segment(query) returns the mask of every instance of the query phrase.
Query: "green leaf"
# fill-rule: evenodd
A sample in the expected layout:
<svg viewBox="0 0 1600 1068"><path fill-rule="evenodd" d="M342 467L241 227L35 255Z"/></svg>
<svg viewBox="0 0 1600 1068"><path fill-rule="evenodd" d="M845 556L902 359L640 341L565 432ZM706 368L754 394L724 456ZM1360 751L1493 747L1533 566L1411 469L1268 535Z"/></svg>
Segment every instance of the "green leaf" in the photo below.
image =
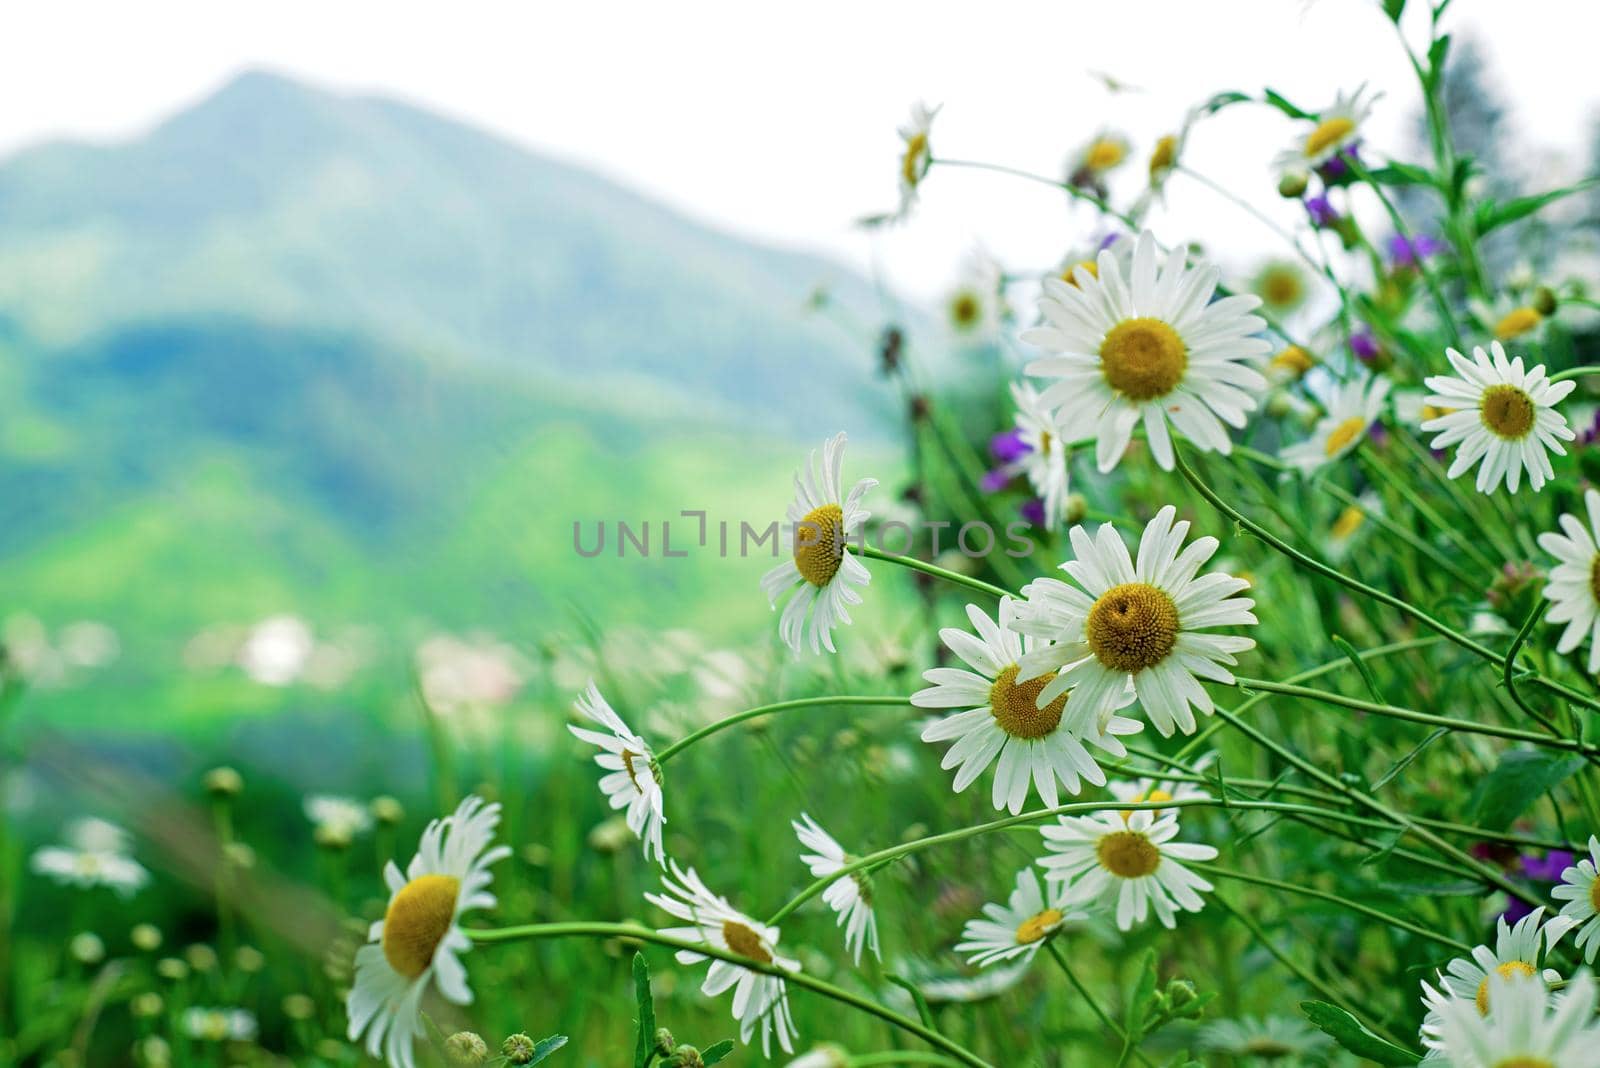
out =
<svg viewBox="0 0 1600 1068"><path fill-rule="evenodd" d="M1369 170L1370 177L1378 183L1389 186L1425 186L1432 187L1437 184L1432 173L1425 168L1418 165L1398 162L1391 162L1387 165Z"/></svg>
<svg viewBox="0 0 1600 1068"><path fill-rule="evenodd" d="M1430 88L1438 85L1442 77L1451 42L1450 34L1439 36L1431 45L1428 52L1428 82Z"/></svg>
<svg viewBox="0 0 1600 1068"><path fill-rule="evenodd" d="M1530 750L1513 750L1504 755L1494 770L1482 780L1473 795L1472 808L1476 822L1487 830L1503 830L1539 797L1559 784L1583 766L1584 758L1578 755L1559 755Z"/></svg>
<svg viewBox="0 0 1600 1068"><path fill-rule="evenodd" d="M1449 733L1448 728L1440 727L1433 731L1394 764L1390 769L1374 782L1372 787L1374 791L1380 789L1406 768L1413 761L1429 746Z"/></svg>
<svg viewBox="0 0 1600 1068"><path fill-rule="evenodd" d="M728 1056L735 1049L735 1044L732 1040L724 1039L708 1047L701 1052L701 1063L708 1067L718 1063Z"/></svg>
<svg viewBox="0 0 1600 1068"><path fill-rule="evenodd" d="M1380 704L1388 704L1378 686L1370 668L1361 657L1359 653L1349 641L1338 635L1331 635L1331 641L1351 662L1357 669L1374 701Z"/></svg>
<svg viewBox="0 0 1600 1068"><path fill-rule="evenodd" d="M1126 1009L1125 1028L1130 1036L1137 1038L1143 1035L1152 1004L1155 1000L1157 979L1157 953L1151 949L1143 958L1140 971Z"/></svg>
<svg viewBox="0 0 1600 1068"><path fill-rule="evenodd" d="M1294 105L1279 93L1268 87L1264 91L1264 101L1292 118L1299 119L1315 119L1314 115Z"/></svg>
<svg viewBox="0 0 1600 1068"><path fill-rule="evenodd" d="M526 1063L530 1065L537 1065L568 1042L568 1036L556 1034L540 1040L535 1045L530 1058Z"/></svg>
<svg viewBox="0 0 1600 1068"><path fill-rule="evenodd" d="M1420 1056L1408 1050L1390 1043L1367 1030L1357 1019L1341 1008L1326 1002L1308 1000L1300 1003L1300 1008L1311 1022L1349 1052L1382 1065L1395 1067L1415 1065L1421 1060Z"/></svg>
<svg viewBox="0 0 1600 1068"><path fill-rule="evenodd" d="M1567 187L1505 201L1486 200L1479 204L1474 216L1475 230L1480 235L1484 235L1500 227L1534 214L1550 204L1600 183L1600 179L1591 178Z"/></svg>
<svg viewBox="0 0 1600 1068"><path fill-rule="evenodd" d="M1254 100L1251 95L1237 91L1218 92L1207 100L1200 110L1207 115L1211 115L1231 105Z"/></svg>
<svg viewBox="0 0 1600 1068"><path fill-rule="evenodd" d="M1383 8L1385 13L1394 23L1398 24L1402 16L1406 4L1406 0L1383 0Z"/></svg>
<svg viewBox="0 0 1600 1068"><path fill-rule="evenodd" d="M912 982L900 976L886 972L885 977L889 982L906 990L910 995L916 1007L920 1019L923 1024L931 1029L935 1027L931 1009L923 994Z"/></svg>
<svg viewBox="0 0 1600 1068"><path fill-rule="evenodd" d="M636 1047L634 1068L644 1068L654 1050L656 1022L648 965L642 953L635 953L633 960L633 970L638 1008L639 1031Z"/></svg>

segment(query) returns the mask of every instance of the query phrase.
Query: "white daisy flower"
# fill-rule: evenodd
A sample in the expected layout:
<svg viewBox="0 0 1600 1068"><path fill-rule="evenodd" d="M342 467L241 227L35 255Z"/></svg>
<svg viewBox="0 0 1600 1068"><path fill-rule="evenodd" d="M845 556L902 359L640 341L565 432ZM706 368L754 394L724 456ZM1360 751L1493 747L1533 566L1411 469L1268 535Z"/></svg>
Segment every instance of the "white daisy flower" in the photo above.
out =
<svg viewBox="0 0 1600 1068"><path fill-rule="evenodd" d="M1281 171L1309 171L1322 166L1360 140L1362 127L1371 112L1372 98L1362 101L1363 87L1348 96L1338 93L1334 102L1319 113L1316 124L1297 146L1283 151L1275 158L1275 168Z"/></svg>
<svg viewBox="0 0 1600 1068"><path fill-rule="evenodd" d="M69 823L65 830L66 845L42 847L33 853L29 864L34 872L47 877L59 884L87 889L104 885L125 899L149 883L149 872L129 855L131 840L126 831L111 823L95 818L82 818Z"/></svg>
<svg viewBox="0 0 1600 1068"><path fill-rule="evenodd" d="M1016 437L1026 449L1022 455L1001 469L1007 479L1019 473L1024 474L1043 505L1046 529L1052 531L1058 530L1066 513L1069 485L1067 436L1049 408L1042 404L1039 392L1026 382L1013 382L1010 391L1017 408L1015 417Z"/></svg>
<svg viewBox="0 0 1600 1068"><path fill-rule="evenodd" d="M319 832L342 835L346 840L369 830L373 824L370 808L367 804L348 797L329 795L312 795L304 798L303 807L308 819Z"/></svg>
<svg viewBox="0 0 1600 1068"><path fill-rule="evenodd" d="M383 873L391 895L384 918L370 926L368 943L356 951L354 983L347 997L348 1039L356 1041L366 1034L365 1048L372 1057L385 1059L391 1068L414 1068L413 1039L422 1034L421 1000L431 984L446 1000L462 1006L473 1001L466 970L458 956L472 945L458 923L465 910L494 907L497 899L487 891L492 878L488 867L511 854L508 845L490 847L500 818L500 806L469 795L450 816L432 821L423 832L416 852L404 874L391 860Z"/></svg>
<svg viewBox="0 0 1600 1068"><path fill-rule="evenodd" d="M595 758L596 764L607 773L600 780L600 786L612 809L626 809L626 825L642 842L644 856L665 866L666 861L662 841L662 828L665 822L662 781L652 748L633 732L600 694L591 680L586 691L575 703L578 713L605 729L599 732L569 724L569 731L581 740L598 747L601 751Z"/></svg>
<svg viewBox="0 0 1600 1068"><path fill-rule="evenodd" d="M969 964L982 967L1015 960L1030 961L1047 939L1068 923L1087 919L1086 913L1070 910L1058 886L1042 885L1038 875L1030 868L1019 872L1006 904L988 903L981 908L984 918L969 920L963 930L963 941L955 947L958 953L969 954Z"/></svg>
<svg viewBox="0 0 1600 1068"><path fill-rule="evenodd" d="M1286 1058L1309 1057L1324 1051L1328 1045L1327 1037L1304 1021L1288 1017L1272 1016L1260 1018L1247 1016L1231 1020L1218 1020L1202 1027L1199 1032L1201 1048L1245 1059L1257 1058L1264 1061L1278 1061Z"/></svg>
<svg viewBox="0 0 1600 1068"><path fill-rule="evenodd" d="M660 934L703 943L718 950L793 973L800 971L800 962L776 955L780 931L755 920L734 909L726 899L711 892L691 868L685 871L673 861L670 865L671 876L662 878L666 894L646 893L645 898L676 918L688 921L692 926L660 929ZM786 985L782 978L713 958L700 991L708 997L716 997L733 987L733 1016L739 1020L741 1041L748 1044L759 1025L764 1056L770 1057L773 1032L784 1052L793 1053L792 1039L799 1036L788 1007ZM681 964L693 964L708 958L693 951L681 950L675 955Z"/></svg>
<svg viewBox="0 0 1600 1068"><path fill-rule="evenodd" d="M1550 623L1565 623L1566 627L1558 640L1557 651L1564 655L1577 648L1587 638L1591 641L1587 669L1591 675L1600 672L1600 494L1591 489L1585 492L1584 500L1589 526L1572 514L1563 514L1558 521L1565 534L1550 532L1541 533L1537 540L1540 547L1559 561L1550 573L1550 580L1541 595L1553 603L1545 620Z"/></svg>
<svg viewBox="0 0 1600 1068"><path fill-rule="evenodd" d="M181 1018L183 1030L191 1038L203 1041L214 1042L232 1041L246 1042L255 1040L258 1029L256 1017L247 1010L235 1008L211 1008L194 1006L186 1009Z"/></svg>
<svg viewBox="0 0 1600 1068"><path fill-rule="evenodd" d="M1442 1007L1441 1044L1444 1060L1454 1068L1600 1068L1600 1027L1594 1023L1595 989L1592 978L1584 972L1577 976L1553 1004L1539 984L1514 977L1496 976L1489 982L1495 1011L1486 1017L1471 1000L1454 999Z"/></svg>
<svg viewBox="0 0 1600 1068"><path fill-rule="evenodd" d="M1442 1033L1448 1002L1459 1000L1472 1004L1480 1014L1487 1014L1491 1007L1491 977L1540 979L1540 989L1561 979L1558 971L1542 968L1545 955L1571 926L1559 916L1547 924L1543 923L1545 909L1540 907L1510 926L1502 916L1498 921L1494 948L1481 944L1473 948L1468 956L1453 958L1438 975L1438 989L1423 983L1423 1003L1427 1011L1421 1031L1424 1046L1442 1048Z"/></svg>
<svg viewBox="0 0 1600 1068"><path fill-rule="evenodd" d="M863 945L869 947L875 957L881 958L870 884L865 874L857 872L833 882L824 891L823 900L838 915L838 924L845 928L846 949L852 953L855 963L859 966ZM802 846L814 852L800 856L814 877L821 878L832 875L852 859L837 842L807 814L803 813L799 821L790 822Z"/></svg>
<svg viewBox="0 0 1600 1068"><path fill-rule="evenodd" d="M1381 378L1372 378L1363 382L1354 380L1337 385L1334 389L1324 416L1317 422L1309 439L1286 447L1280 453L1282 459L1309 472L1348 454L1364 439L1369 428L1380 417L1389 387L1388 380Z"/></svg>
<svg viewBox="0 0 1600 1068"><path fill-rule="evenodd" d="M1253 335L1265 328L1264 320L1249 313L1261 303L1254 295L1233 295L1211 303L1221 272L1209 262L1186 268L1184 249L1175 249L1158 268L1156 240L1146 231L1137 239L1127 280L1112 250L1099 252L1097 277L1080 267L1074 269L1074 285L1045 277L1040 307L1045 324L1024 332L1022 338L1053 354L1026 365L1027 374L1057 380L1043 392L1043 403L1057 410L1056 421L1095 436L1099 471L1111 471L1126 451L1135 425L1142 420L1152 454L1163 469L1172 470L1175 461L1168 421L1201 449L1229 453L1231 444L1225 424L1240 428L1266 391L1266 379L1248 363L1268 353L1269 343Z"/></svg>
<svg viewBox="0 0 1600 1068"><path fill-rule="evenodd" d="M1021 813L1031 781L1047 807L1059 804L1057 780L1074 796L1081 791L1080 779L1097 786L1105 785L1105 775L1086 747L1085 741L1119 758L1127 753L1117 736L1138 733L1143 724L1109 714L1103 723L1098 719L1099 706L1080 707L1073 695L1055 695L1041 706L1037 700L1054 678L1048 674L1019 683L1020 665L1034 643L1013 629L1018 604L1008 597L1001 599L998 624L976 605L968 605L967 613L977 636L956 628L941 629L940 636L946 646L973 670L945 666L924 671L924 679L933 685L913 694L910 701L918 707L966 709L927 725L920 737L926 742L954 741L940 764L944 769L959 767L952 786L958 794L999 758L992 793L993 806ZM1126 686L1113 697L1117 708L1132 702Z"/></svg>
<svg viewBox="0 0 1600 1068"><path fill-rule="evenodd" d="M832 636L833 626L850 623L848 607L862 602L858 588L868 585L871 574L848 550L849 539L861 536L870 513L858 507L863 494L878 484L876 479L860 479L845 496L842 481L842 458L847 436L842 432L825 442L820 470L813 451L803 479L798 471L795 477L796 496L787 513L787 523L780 525L779 551L793 556L764 575L761 583L774 609L784 592L794 590L780 617L779 634L798 653L808 631L812 650L835 652Z"/></svg>
<svg viewBox="0 0 1600 1068"><path fill-rule="evenodd" d="M1436 450L1460 444L1447 476L1454 479L1482 461L1475 481L1479 492L1492 492L1503 479L1510 492L1517 492L1524 468L1535 492L1554 476L1548 453L1566 454L1561 442L1576 437L1562 414L1553 407L1574 390L1575 381L1550 382L1543 364L1525 372L1521 357L1509 361L1499 341L1491 342L1492 360L1481 347L1475 348L1471 361L1452 348L1446 354L1457 374L1426 377L1425 384L1432 391L1424 403L1452 411L1422 424L1422 431L1440 431L1430 444Z"/></svg>
<svg viewBox="0 0 1600 1068"><path fill-rule="evenodd" d="M1082 817L1059 817L1058 824L1041 827L1049 853L1038 862L1046 869L1046 879L1064 883L1062 899L1074 905L1115 904L1117 926L1124 932L1145 921L1151 909L1164 927L1174 928L1177 910L1197 912L1204 906L1198 892L1212 890L1211 883L1187 869L1180 861L1210 861L1219 854L1213 846L1173 841L1180 829L1177 815L1168 813L1156 819L1150 810L1106 811Z"/></svg>
<svg viewBox="0 0 1600 1068"><path fill-rule="evenodd" d="M1210 798L1210 794L1198 784L1173 780L1159 780L1149 777L1142 777L1134 780L1115 781L1108 783L1108 789L1120 801L1132 804L1183 801ZM1199 772L1208 766L1217 756L1213 751L1194 763L1193 768ZM1182 810L1181 806L1168 809L1148 809L1156 818L1171 814L1177 814ZM1131 815L1131 811L1123 811L1124 818Z"/></svg>
<svg viewBox="0 0 1600 1068"><path fill-rule="evenodd" d="M1600 948L1600 882L1596 879L1600 870L1600 840L1592 835L1589 841L1589 856L1562 871L1560 884L1550 892L1555 900L1567 902L1561 907L1560 916L1576 927L1575 945L1583 951L1585 963L1593 963L1596 953Z"/></svg>
<svg viewBox="0 0 1600 1068"><path fill-rule="evenodd" d="M895 962L894 972L912 981L930 1004L969 1003L993 998L1016 986L1029 969L1031 958L1016 960L1009 964L983 968L970 975L950 972L915 958ZM909 995L898 986L883 991L883 999L907 1012L915 1012L915 1007Z"/></svg>
<svg viewBox="0 0 1600 1068"><path fill-rule="evenodd" d="M1072 688L1072 701L1085 711L1098 709L1103 723L1131 681L1144 712L1162 736L1170 736L1175 727L1188 735L1196 728L1192 707L1210 715L1214 706L1200 678L1232 685L1235 655L1255 646L1251 638L1201 633L1205 628L1254 624L1253 599L1233 596L1249 587L1249 582L1216 570L1196 578L1196 572L1216 552L1217 538L1204 536L1182 549L1189 521L1174 522L1177 510L1170 505L1163 507L1144 529L1135 562L1114 527L1104 523L1092 539L1082 526L1072 528L1070 536L1076 558L1061 566L1082 588L1049 578L1035 580L1022 590L1026 600L1017 608L1016 630L1056 643L1032 650L1023 658L1020 679L1031 680L1058 671L1037 696L1046 703Z"/></svg>
<svg viewBox="0 0 1600 1068"><path fill-rule="evenodd" d="M979 340L989 339L998 329L1005 314L1003 270L999 262L983 247L979 246L971 250L965 259L961 273L961 280L949 295L946 304L950 326L958 335Z"/></svg>
<svg viewBox="0 0 1600 1068"><path fill-rule="evenodd" d="M904 143L900 167L900 216L905 216L917 202L920 183L926 174L931 162L930 130L932 122L940 109L938 105L931 109L919 100L912 105L910 122L900 127L898 133Z"/></svg>

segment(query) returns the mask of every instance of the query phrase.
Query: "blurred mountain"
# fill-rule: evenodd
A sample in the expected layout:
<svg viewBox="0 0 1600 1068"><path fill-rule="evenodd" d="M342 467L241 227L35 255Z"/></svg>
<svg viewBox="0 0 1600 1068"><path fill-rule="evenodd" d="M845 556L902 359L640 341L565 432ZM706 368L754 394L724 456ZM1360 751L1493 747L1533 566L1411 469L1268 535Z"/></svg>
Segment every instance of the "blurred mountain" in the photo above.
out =
<svg viewBox="0 0 1600 1068"><path fill-rule="evenodd" d="M0 573L11 608L55 617L88 615L166 635L217 617L290 610L367 619L388 613L539 629L540 616L603 596L638 615L676 597L689 624L734 584L752 583L760 562L710 577L697 565L604 575L571 552L573 520L655 519L712 503L778 516L802 448L841 428L868 439L888 427L889 392L874 380L871 349L805 306L815 285L872 321L870 287L833 263L723 235L596 176L391 99L335 95L268 74L250 73L131 143L41 145L0 164Z"/></svg>

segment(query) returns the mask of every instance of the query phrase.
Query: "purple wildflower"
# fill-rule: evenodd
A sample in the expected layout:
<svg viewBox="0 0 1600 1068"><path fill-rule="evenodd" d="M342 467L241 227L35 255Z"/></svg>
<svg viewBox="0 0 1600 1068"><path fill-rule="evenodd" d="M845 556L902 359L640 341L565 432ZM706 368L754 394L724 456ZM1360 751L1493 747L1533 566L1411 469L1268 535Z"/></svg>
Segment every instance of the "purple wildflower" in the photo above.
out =
<svg viewBox="0 0 1600 1068"><path fill-rule="evenodd" d="M1521 874L1534 883L1553 884L1560 881L1563 871L1574 864L1576 859L1573 853L1560 849L1548 851L1542 858L1530 853L1523 853L1518 858ZM1511 896L1502 914L1507 923L1514 923L1532 913L1534 907L1518 897ZM1547 896L1543 888L1535 886L1534 890L1537 897Z"/></svg>
<svg viewBox="0 0 1600 1068"><path fill-rule="evenodd" d="M980 489L987 494L997 493L1004 489L1011 481L1012 473L1006 466L987 471L980 480Z"/></svg>
<svg viewBox="0 0 1600 1068"><path fill-rule="evenodd" d="M990 452L996 460L1008 464L1022 458L1032 451L1030 446L1023 440L1020 429L1011 429L992 436L989 443Z"/></svg>
<svg viewBox="0 0 1600 1068"><path fill-rule="evenodd" d="M1326 195L1318 195L1304 199L1304 204L1313 225L1319 228L1333 228L1339 224L1341 217Z"/></svg>
<svg viewBox="0 0 1600 1068"><path fill-rule="evenodd" d="M1350 335L1349 345L1351 352L1357 359L1366 364L1370 364L1380 356L1381 350L1377 340L1370 328L1363 327Z"/></svg>
<svg viewBox="0 0 1600 1068"><path fill-rule="evenodd" d="M1042 527L1046 524L1046 516L1044 502L1038 498L1031 498L1022 503L1020 513L1023 520L1033 526Z"/></svg>
<svg viewBox="0 0 1600 1068"><path fill-rule="evenodd" d="M1426 234L1420 234L1411 239L1399 234L1394 234L1387 239L1386 246L1391 262L1397 268L1414 268L1422 261L1443 251L1446 247L1443 243Z"/></svg>

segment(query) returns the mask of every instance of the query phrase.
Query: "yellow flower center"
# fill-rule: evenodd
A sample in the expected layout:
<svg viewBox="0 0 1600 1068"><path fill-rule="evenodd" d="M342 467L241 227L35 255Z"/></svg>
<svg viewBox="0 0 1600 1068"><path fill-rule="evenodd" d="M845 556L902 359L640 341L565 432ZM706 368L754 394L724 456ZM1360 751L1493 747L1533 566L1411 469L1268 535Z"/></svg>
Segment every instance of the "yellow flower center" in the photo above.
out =
<svg viewBox="0 0 1600 1068"><path fill-rule="evenodd" d="M1187 348L1177 332L1166 322L1153 318L1135 318L1120 322L1107 333L1100 347L1101 371L1109 387L1135 401L1142 402L1165 396L1182 381L1187 365Z"/></svg>
<svg viewBox="0 0 1600 1068"><path fill-rule="evenodd" d="M1175 605L1167 593L1146 583L1134 582L1112 587L1096 600L1089 613L1086 626L1087 638L1090 649L1104 666L1118 672L1136 673L1160 663L1173 649L1178 634L1179 620Z"/></svg>
<svg viewBox="0 0 1600 1068"><path fill-rule="evenodd" d="M1063 921L1063 913L1056 909L1047 909L1021 922L1017 928L1015 937L1018 945L1025 945L1040 941Z"/></svg>
<svg viewBox="0 0 1600 1068"><path fill-rule="evenodd" d="M1535 423L1535 408L1532 400L1526 392L1519 388L1508 384L1498 384L1489 387L1483 392L1480 409L1480 418L1484 426L1499 437L1511 440L1518 440L1526 436Z"/></svg>
<svg viewBox="0 0 1600 1068"><path fill-rule="evenodd" d="M1079 286L1074 274L1078 268L1082 268L1092 277L1098 279L1098 266L1095 260L1090 259L1081 261L1077 263L1068 265L1061 273L1062 280L1075 287Z"/></svg>
<svg viewBox="0 0 1600 1068"><path fill-rule="evenodd" d="M1049 456L1053 442L1053 437L1049 431L1041 431L1039 441L1039 452L1044 456Z"/></svg>
<svg viewBox="0 0 1600 1068"><path fill-rule="evenodd" d="M1354 132L1355 124L1352 119L1340 116L1321 121L1306 138L1304 151L1307 157L1314 157L1340 144Z"/></svg>
<svg viewBox="0 0 1600 1068"><path fill-rule="evenodd" d="M1489 1068L1558 1068L1553 1062L1541 1057L1519 1055L1498 1061Z"/></svg>
<svg viewBox="0 0 1600 1068"><path fill-rule="evenodd" d="M1366 429L1366 421L1361 417L1352 417L1343 421L1330 432L1325 447L1325 455L1331 459L1357 439Z"/></svg>
<svg viewBox="0 0 1600 1068"><path fill-rule="evenodd" d="M1291 344L1271 359L1271 367L1277 370L1287 372L1297 379L1305 374L1314 366L1315 362L1307 350Z"/></svg>
<svg viewBox="0 0 1600 1068"><path fill-rule="evenodd" d="M1513 310L1500 319L1494 329L1496 338L1503 341L1512 339L1528 332L1539 326L1543 318L1539 311L1532 307L1524 306Z"/></svg>
<svg viewBox="0 0 1600 1068"><path fill-rule="evenodd" d="M1177 151L1177 138L1172 135L1165 135L1158 140L1150 158L1149 167L1149 173L1152 180L1156 179L1165 171L1170 169L1176 163Z"/></svg>
<svg viewBox="0 0 1600 1068"><path fill-rule="evenodd" d="M796 527L794 535L794 558L797 570L806 581L819 588L827 587L841 566L845 542L842 508L836 504L826 504L809 512Z"/></svg>
<svg viewBox="0 0 1600 1068"><path fill-rule="evenodd" d="M981 314L981 302L977 295L969 291L962 291L953 297L950 304L950 315L953 322L958 328L969 329L978 322Z"/></svg>
<svg viewBox="0 0 1600 1068"><path fill-rule="evenodd" d="M1100 171L1107 170L1120 164L1126 156L1126 146L1118 141L1107 139L1100 139L1091 144L1086 154L1084 164L1089 170Z"/></svg>
<svg viewBox="0 0 1600 1068"><path fill-rule="evenodd" d="M1243 1044L1242 1049L1247 1055L1269 1060L1285 1057L1294 1052L1292 1047L1276 1039L1265 1036L1257 1036L1249 1039Z"/></svg>
<svg viewBox="0 0 1600 1068"><path fill-rule="evenodd" d="M1592 909L1600 914L1600 877L1591 882L1588 895ZM1591 572L1591 587L1593 588L1600 583L1600 557L1597 557Z"/></svg>
<svg viewBox="0 0 1600 1068"><path fill-rule="evenodd" d="M1279 266L1268 270L1261 276L1258 287L1259 294L1268 305L1277 308L1288 308L1298 303L1304 294L1300 276L1291 267Z"/></svg>
<svg viewBox="0 0 1600 1068"><path fill-rule="evenodd" d="M1010 737L1031 740L1045 737L1057 730L1068 698L1063 695L1041 709L1037 705L1038 697L1048 683L1055 678L1055 673L1018 684L1016 680L1020 668L1014 664L1006 667L996 678L990 688L989 703L991 712L998 726Z"/></svg>
<svg viewBox="0 0 1600 1068"><path fill-rule="evenodd" d="M381 944L386 960L397 973L409 979L419 977L432 962L434 954L453 921L460 883L456 877L440 874L426 874L412 880L400 889L390 902L385 916Z"/></svg>
<svg viewBox="0 0 1600 1068"><path fill-rule="evenodd" d="M1155 872L1161 861L1160 851L1143 832L1128 830L1108 834L1102 837L1096 845L1096 852L1100 865L1115 876L1126 879L1144 878Z"/></svg>
<svg viewBox="0 0 1600 1068"><path fill-rule="evenodd" d="M907 185L914 186L919 182L922 175L922 160L928 149L928 139L926 133L918 132L908 140L902 162L902 178Z"/></svg>
<svg viewBox="0 0 1600 1068"><path fill-rule="evenodd" d="M722 924L723 939L731 951L750 960L770 964L773 960L772 955L763 945L760 936L749 927L736 921L728 920Z"/></svg>
<svg viewBox="0 0 1600 1068"><path fill-rule="evenodd" d="M1495 971L1502 977L1508 979L1519 977L1533 977L1536 973L1534 966L1519 960L1512 960L1499 965ZM1481 1015L1487 1015L1489 1008L1489 983L1487 975L1480 983L1476 994L1475 1003Z"/></svg>
<svg viewBox="0 0 1600 1068"><path fill-rule="evenodd" d="M1354 505L1345 508L1330 527L1330 536L1336 540L1344 540L1354 535L1364 523L1366 518L1364 512Z"/></svg>
<svg viewBox="0 0 1600 1068"><path fill-rule="evenodd" d="M1131 798L1129 802L1137 804L1149 802L1154 803L1167 802L1173 800L1172 795L1166 791L1159 788L1155 788L1149 791L1141 793ZM1122 810L1120 814L1125 824L1130 818L1135 810Z"/></svg>

